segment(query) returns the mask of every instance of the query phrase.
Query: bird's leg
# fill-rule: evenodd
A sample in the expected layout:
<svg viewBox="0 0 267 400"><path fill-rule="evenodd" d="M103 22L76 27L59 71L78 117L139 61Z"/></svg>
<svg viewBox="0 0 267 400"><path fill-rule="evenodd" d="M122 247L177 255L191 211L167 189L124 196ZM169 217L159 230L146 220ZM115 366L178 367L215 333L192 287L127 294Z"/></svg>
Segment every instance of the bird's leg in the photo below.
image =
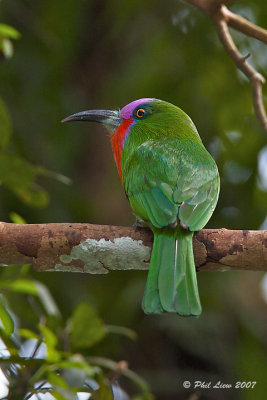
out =
<svg viewBox="0 0 267 400"><path fill-rule="evenodd" d="M147 226L147 225L143 219L142 219L137 215L135 215L136 219L133 225L133 227L140 228Z"/></svg>

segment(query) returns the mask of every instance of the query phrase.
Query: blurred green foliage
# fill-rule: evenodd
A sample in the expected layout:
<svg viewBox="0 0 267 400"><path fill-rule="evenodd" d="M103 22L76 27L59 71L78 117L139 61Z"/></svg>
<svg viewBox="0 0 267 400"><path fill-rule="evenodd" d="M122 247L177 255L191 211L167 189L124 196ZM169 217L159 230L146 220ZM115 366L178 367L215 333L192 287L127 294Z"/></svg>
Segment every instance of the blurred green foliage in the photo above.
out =
<svg viewBox="0 0 267 400"><path fill-rule="evenodd" d="M120 184L107 135L101 127L85 124L61 125L60 120L71 113L92 108L118 108L139 97L158 97L176 104L189 114L197 126L204 143L215 158L221 175L221 192L218 205L208 226L238 229L267 229L267 186L263 184L267 139L257 120L253 109L250 84L236 69L217 38L214 28L207 18L184 2L176 0L165 1L81 0L38 1L34 0L5 0L0 3L0 20L13 27L21 34L20 40L13 42L15 50L13 58L1 60L0 79L1 85L0 120L0 220L13 221L15 212L29 223L56 222L85 222L120 225L132 225L134 218ZM183 319L174 315L144 316L140 307L146 276L144 272L113 272L104 276L92 276L55 273L32 273L26 279L34 279L50 290L51 296L45 295L45 303L60 310L61 317L52 317L45 309L46 321L40 325L40 315L19 295L37 299L35 294L20 294L14 289L5 287L5 302L1 302L0 312L6 337L11 333L13 314L20 330L19 341L29 340L36 335L49 344L51 357L60 357L55 363L74 361L62 350L61 331L65 332L74 352L78 351L89 369L97 364L88 362L88 357L100 357L98 366L105 372L93 376L104 392L107 400L111 390L107 383L107 365L114 360L127 360L130 366L148 381L156 398L162 400L189 399L191 395L200 400L211 399L249 400L265 398L267 367L265 356L267 344L266 304L261 293L262 274L249 272L201 273L198 278L204 314L198 319ZM235 41L243 54L251 53L251 61L261 73L266 72L266 48L262 43L233 32ZM265 0L246 0L232 4L231 9L266 28L267 8ZM234 383L238 381L257 381L255 389L203 390L183 389L183 380ZM68 389L46 359L43 376L63 393ZM21 268L11 267L1 271L2 286L23 279ZM106 332L115 324L137 332L138 341ZM122 378L122 386L129 393L136 393L136 388ZM15 37L2 31L0 26L0 44L4 37L12 42ZM77 341L89 344L91 339L92 347L80 349ZM18 350L10 338L9 349ZM72 186L65 185L67 175L72 181ZM66 375L73 365L66 365ZM73 323L76 319L80 321L75 329ZM97 330L90 325L91 318ZM88 307L88 315L82 314Z"/></svg>
<svg viewBox="0 0 267 400"><path fill-rule="evenodd" d="M0 50L5 57L7 58L11 58L13 54L13 44L11 39L15 39L15 40L20 38L20 33L15 29L9 25L4 24L0 22Z"/></svg>
<svg viewBox="0 0 267 400"><path fill-rule="evenodd" d="M12 132L10 117L6 108L6 107L0 97L0 184L4 185L17 195L19 199L29 206L40 208L44 208L48 205L49 199L47 192L36 183L37 176L43 175L52 177L64 183L69 183L69 179L57 173L46 170L45 168L32 165L23 158L16 154L12 154L8 149L8 147ZM8 25L5 25L7 30Z"/></svg>
<svg viewBox="0 0 267 400"><path fill-rule="evenodd" d="M113 399L113 386L119 387L118 381L120 374L131 380L140 392L140 400L153 400L146 383L143 379L125 366L121 368L122 362L118 363L104 357L94 356L94 347L106 337L113 333L129 336L128 331L118 326L110 330L98 316L92 306L87 302L80 302L67 319L63 319L59 310L47 287L40 282L31 279L28 274L29 266L22 266L19 277L14 280L2 279L0 286L2 293L0 300L0 314L1 354L0 365L5 376L8 380L9 394L1 378L0 391L0 396L9 400L33 399L34 394L43 394L48 393L58 400L74 400L79 398L76 394L87 393L92 395L91 399ZM21 308L22 315L16 314L7 305L10 297L15 297L31 310L32 314L27 321Z"/></svg>

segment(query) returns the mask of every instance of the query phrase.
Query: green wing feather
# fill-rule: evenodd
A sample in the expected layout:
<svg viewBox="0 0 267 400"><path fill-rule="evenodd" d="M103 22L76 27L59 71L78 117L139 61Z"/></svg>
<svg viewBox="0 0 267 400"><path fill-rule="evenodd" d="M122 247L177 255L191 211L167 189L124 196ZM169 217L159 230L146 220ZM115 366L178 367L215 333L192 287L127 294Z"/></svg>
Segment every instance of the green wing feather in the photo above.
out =
<svg viewBox="0 0 267 400"><path fill-rule="evenodd" d="M178 218L193 231L201 229L208 221L216 205L219 192L219 177L217 167L214 161L201 143L195 143L187 139L182 141L174 138L162 140L149 140L138 147L129 158L124 157L123 170L123 179L125 190L134 211L143 219L151 222L153 226L159 228L170 225Z"/></svg>
<svg viewBox="0 0 267 400"><path fill-rule="evenodd" d="M201 313L193 254L192 241L193 231L201 229L208 221L216 205L219 191L219 177L216 164L204 147L201 142L195 142L188 139L165 138L160 140L148 140L134 150L131 155L124 158L122 166L123 181L131 206L138 216L151 223L154 234L154 242L149 273L142 305L145 312L149 313L176 312L181 315L197 315ZM179 222L188 227L189 231L181 228ZM177 220L178 226L174 227Z"/></svg>

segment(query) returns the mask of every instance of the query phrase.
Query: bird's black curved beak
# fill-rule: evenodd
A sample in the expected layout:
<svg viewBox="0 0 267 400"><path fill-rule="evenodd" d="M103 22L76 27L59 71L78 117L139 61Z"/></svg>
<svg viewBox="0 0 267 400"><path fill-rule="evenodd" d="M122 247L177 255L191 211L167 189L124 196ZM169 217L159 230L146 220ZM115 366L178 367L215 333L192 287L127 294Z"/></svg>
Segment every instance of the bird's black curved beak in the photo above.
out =
<svg viewBox="0 0 267 400"><path fill-rule="evenodd" d="M105 125L110 129L113 130L115 129L121 124L122 120L120 117L120 112L117 110L86 110L88 111L84 111L77 113L73 114L63 119L61 122L82 121L86 121L97 122L101 123Z"/></svg>

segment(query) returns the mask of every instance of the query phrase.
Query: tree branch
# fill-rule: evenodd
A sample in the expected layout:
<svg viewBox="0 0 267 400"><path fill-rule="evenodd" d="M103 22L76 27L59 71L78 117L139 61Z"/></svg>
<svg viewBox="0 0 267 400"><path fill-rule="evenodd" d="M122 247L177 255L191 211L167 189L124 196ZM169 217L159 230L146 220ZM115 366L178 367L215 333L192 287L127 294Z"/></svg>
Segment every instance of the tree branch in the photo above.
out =
<svg viewBox="0 0 267 400"><path fill-rule="evenodd" d="M210 17L216 28L220 39L224 47L235 63L238 69L240 69L247 77L250 80L252 87L254 108L256 115L264 130L267 131L267 115L264 107L262 91L262 86L265 82L264 77L253 68L247 61L248 56L242 56L235 44L229 31L228 26L229 26L247 35L257 39L262 42L267 44L267 30L264 29L250 22L244 18L230 11L224 4L231 1L213 0L185 0L189 3Z"/></svg>
<svg viewBox="0 0 267 400"><path fill-rule="evenodd" d="M95 273L103 274L110 270L149 269L149 262L153 240L153 233L147 228L141 228L83 224L78 223L70 224L65 223L51 224L22 225L0 222L0 261L1 265L22 264L32 264L37 271L55 271ZM215 229L205 229L196 233L194 237L194 253L196 265L199 270L240 270L267 271L267 231L258 231Z"/></svg>
<svg viewBox="0 0 267 400"><path fill-rule="evenodd" d="M263 128L267 131L267 116L264 108L262 94L262 86L265 82L264 77L253 68L247 61L247 57L242 56L235 45L229 31L227 23L224 17L225 9L228 11L226 7L222 5L221 11L213 16L213 20L219 35L220 39L224 46L226 50L234 61L238 68L247 76L251 83L252 87L254 107L257 117L261 123Z"/></svg>
<svg viewBox="0 0 267 400"><path fill-rule="evenodd" d="M222 6L221 10L222 10L225 19L228 25L234 29L239 31L246 35L254 38L266 44L267 44L267 30L264 29L254 24L242 17L230 11L227 7L223 6Z"/></svg>

